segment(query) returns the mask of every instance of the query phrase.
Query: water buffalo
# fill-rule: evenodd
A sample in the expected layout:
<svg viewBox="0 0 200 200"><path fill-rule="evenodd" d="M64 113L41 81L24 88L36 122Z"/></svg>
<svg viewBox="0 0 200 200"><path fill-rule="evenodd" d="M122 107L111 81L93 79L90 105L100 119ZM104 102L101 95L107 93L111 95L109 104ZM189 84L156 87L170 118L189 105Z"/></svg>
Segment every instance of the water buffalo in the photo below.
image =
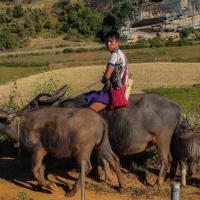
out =
<svg viewBox="0 0 200 200"><path fill-rule="evenodd" d="M91 169L90 157L92 150L95 148L98 153L100 159L107 161L115 172L118 178L120 188L124 187L120 169L118 157L112 152L108 137L107 126L103 118L98 114L87 108L53 108L45 108L35 109L22 113L13 113L9 114L6 112L0 110L0 130L7 134L12 139L20 142L20 144L32 153L32 171L34 176L37 180L39 185L52 189L56 189L56 185L44 178L44 167L42 163L45 156L49 154L57 158L75 157L78 164L80 166L82 161L85 160L85 172L87 176ZM79 176L70 193L72 196L76 192L80 183L80 176Z"/></svg>
<svg viewBox="0 0 200 200"><path fill-rule="evenodd" d="M111 144L113 150L119 155L128 155L137 153L145 150L148 146L148 144L155 144L157 148L161 162L161 167L158 179L158 184L162 185L164 181L168 167L171 161L170 146L171 139L174 132L179 123L180 119L180 110L179 106L165 97L157 94L135 94L129 96L129 103L128 107L124 108L120 108L112 110L106 109L100 113L108 123L109 133L109 137ZM76 97L62 101L59 105L61 107L83 107L85 100L85 93Z"/></svg>
<svg viewBox="0 0 200 200"><path fill-rule="evenodd" d="M186 174L187 174L192 177L192 166L193 162L198 161L200 161L200 133L196 132L189 128L186 127L188 126L181 125L174 135L173 134L171 145L171 151L173 158L170 171L170 177L172 182L175 178L178 162L180 166L181 176L181 184L182 186L186 186ZM186 162L188 165L188 172L186 172Z"/></svg>

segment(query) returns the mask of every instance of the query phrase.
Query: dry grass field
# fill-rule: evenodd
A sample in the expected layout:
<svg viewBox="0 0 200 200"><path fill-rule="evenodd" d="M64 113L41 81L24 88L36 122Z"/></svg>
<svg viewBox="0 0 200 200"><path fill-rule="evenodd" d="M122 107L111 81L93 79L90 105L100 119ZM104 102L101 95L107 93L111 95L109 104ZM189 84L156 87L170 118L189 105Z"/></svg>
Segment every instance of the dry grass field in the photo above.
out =
<svg viewBox="0 0 200 200"><path fill-rule="evenodd" d="M132 74L134 82L133 85L132 93L142 92L144 89L162 87L186 87L191 86L200 82L200 63L138 63L136 64L129 64L129 74ZM39 74L20 79L17 80L17 90L19 97L23 99L27 99L31 98L34 94L34 88L35 83L41 83L41 85L48 81L50 77L61 85L66 84L70 86L71 90L71 95L74 95L91 90L99 89L103 86L100 82L102 74L106 67L102 66L93 66L68 68L64 68L44 73L46 74ZM4 102L10 93L12 82L7 83L7 84L0 86L0 102ZM56 66L55 64L55 68L64 66ZM93 83L97 83L93 85Z"/></svg>

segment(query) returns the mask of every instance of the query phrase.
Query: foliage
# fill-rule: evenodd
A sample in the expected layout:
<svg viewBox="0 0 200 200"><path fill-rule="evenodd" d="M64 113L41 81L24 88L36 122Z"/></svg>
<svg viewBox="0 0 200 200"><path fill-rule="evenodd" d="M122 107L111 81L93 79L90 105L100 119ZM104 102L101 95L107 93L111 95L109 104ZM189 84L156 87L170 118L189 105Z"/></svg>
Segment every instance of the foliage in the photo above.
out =
<svg viewBox="0 0 200 200"><path fill-rule="evenodd" d="M18 93L18 88L17 83L15 80L10 87L10 92L8 96L8 101L7 99L6 103L2 104L1 107L5 109L19 110L20 108L19 104L16 103L16 100L18 96L21 96Z"/></svg>
<svg viewBox="0 0 200 200"><path fill-rule="evenodd" d="M80 33L88 37L94 36L99 29L101 22L101 18L100 14L94 11L89 8L85 7L82 1L60 1L55 7L55 12L58 17L59 21L61 25L60 26L62 31L67 33L70 29L75 29Z"/></svg>
<svg viewBox="0 0 200 200"><path fill-rule="evenodd" d="M120 41L125 42L127 42L127 36L125 35L120 35Z"/></svg>
<svg viewBox="0 0 200 200"><path fill-rule="evenodd" d="M117 1L114 5L111 11L111 13L106 16L105 17L102 24L102 28L98 35L103 41L104 37L109 31L114 30L119 30L124 24L125 26L125 19L130 15L131 11L131 1L127 0L122 0L124 1Z"/></svg>
<svg viewBox="0 0 200 200"><path fill-rule="evenodd" d="M195 33L193 32L195 31L193 27L186 27L188 28L184 28L181 32L183 38L188 37L191 33Z"/></svg>
<svg viewBox="0 0 200 200"><path fill-rule="evenodd" d="M61 85L66 84L66 82L61 72L56 72L55 69L50 65L43 69L43 73L41 73L41 76L34 82L33 83L33 90L31 95L35 96L39 94L40 93L49 93L53 92L58 89ZM19 94L18 86L16 81L14 81L11 86L10 88L10 92L8 95L8 99L6 99L5 103L1 104L0 107L5 109L20 110L27 102L29 98L28 95L26 98L22 97L20 93Z"/></svg>
<svg viewBox="0 0 200 200"><path fill-rule="evenodd" d="M58 88L64 81L64 79L62 73L56 72L54 68L50 65L46 67L41 75L38 79L38 80L34 82L33 87L34 85L34 96L35 96L40 93L50 93L58 89ZM47 77L46 73L47 71L49 75Z"/></svg>
<svg viewBox="0 0 200 200"><path fill-rule="evenodd" d="M21 192L19 192L17 198L18 196L18 200L31 200L33 199L29 197L27 193L28 192L23 191Z"/></svg>
<svg viewBox="0 0 200 200"><path fill-rule="evenodd" d="M156 47L156 48L165 46L165 41L160 38L152 38L154 39L149 39L148 41L150 45L150 47Z"/></svg>
<svg viewBox="0 0 200 200"><path fill-rule="evenodd" d="M45 10L39 9L34 9L30 8L24 9L21 5L17 5L13 7L10 7L12 6L7 7L5 11L4 10L0 10L0 23L9 36L9 38L11 33L13 35L12 36L17 38L19 42L14 44L17 46L22 45L25 38L28 41L26 38L33 37L38 33L40 33L44 30L55 32L54 28L54 24L52 24L48 14ZM5 49L9 49L11 45L5 45L4 43Z"/></svg>
<svg viewBox="0 0 200 200"><path fill-rule="evenodd" d="M19 18L23 17L23 16L25 12L25 11L21 5L16 5L13 10L12 13L13 11L13 17L15 18Z"/></svg>
<svg viewBox="0 0 200 200"><path fill-rule="evenodd" d="M0 31L0 50L5 49L14 49L17 45L17 41L16 37L15 37L8 32L6 31Z"/></svg>
<svg viewBox="0 0 200 200"><path fill-rule="evenodd" d="M186 46L193 45L193 41L185 38L180 39L177 43L176 41L177 46Z"/></svg>
<svg viewBox="0 0 200 200"><path fill-rule="evenodd" d="M165 46L167 47L176 46L174 45L175 43L172 37L171 37L165 42Z"/></svg>

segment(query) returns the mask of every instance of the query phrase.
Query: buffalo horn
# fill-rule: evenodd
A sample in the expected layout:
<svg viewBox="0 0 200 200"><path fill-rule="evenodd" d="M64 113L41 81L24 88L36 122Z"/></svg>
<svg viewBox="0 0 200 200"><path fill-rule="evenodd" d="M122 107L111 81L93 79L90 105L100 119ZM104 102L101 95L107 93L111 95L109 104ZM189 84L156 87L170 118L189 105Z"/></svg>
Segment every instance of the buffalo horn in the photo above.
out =
<svg viewBox="0 0 200 200"><path fill-rule="evenodd" d="M40 97L39 98L38 100L42 103L52 103L56 101L62 97L66 92L68 88L65 84L64 86L60 88L60 89L49 95L46 94Z"/></svg>

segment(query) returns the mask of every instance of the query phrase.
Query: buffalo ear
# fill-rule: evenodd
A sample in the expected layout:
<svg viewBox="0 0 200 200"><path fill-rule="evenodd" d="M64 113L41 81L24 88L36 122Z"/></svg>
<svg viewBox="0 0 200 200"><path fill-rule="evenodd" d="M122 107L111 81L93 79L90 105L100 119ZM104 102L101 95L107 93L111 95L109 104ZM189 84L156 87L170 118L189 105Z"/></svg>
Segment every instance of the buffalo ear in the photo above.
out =
<svg viewBox="0 0 200 200"><path fill-rule="evenodd" d="M8 113L5 111L4 110L0 110L0 119L7 119L8 117Z"/></svg>
<svg viewBox="0 0 200 200"><path fill-rule="evenodd" d="M2 122L6 122L10 123L12 120L16 115L17 114L13 111L8 111L0 110L0 121Z"/></svg>

